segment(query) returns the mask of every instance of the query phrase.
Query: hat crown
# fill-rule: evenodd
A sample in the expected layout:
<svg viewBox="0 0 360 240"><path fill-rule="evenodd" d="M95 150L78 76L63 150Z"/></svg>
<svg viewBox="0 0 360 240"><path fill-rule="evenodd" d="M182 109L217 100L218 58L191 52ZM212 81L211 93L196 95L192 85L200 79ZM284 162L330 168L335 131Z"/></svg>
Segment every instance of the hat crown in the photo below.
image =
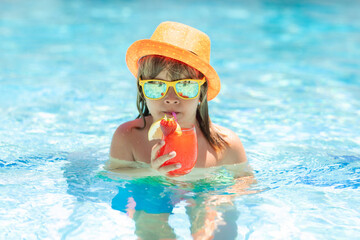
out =
<svg viewBox="0 0 360 240"><path fill-rule="evenodd" d="M207 99L209 101L216 97L220 90L221 86L219 77L210 64L210 39L206 34L194 28L180 23L172 22L163 22L157 27L152 36L151 39L144 39L134 42L128 49L126 55L126 62L129 69L136 78L138 77L139 61L143 56L156 55L163 56L177 60L201 72L206 78L208 84Z"/></svg>
<svg viewBox="0 0 360 240"><path fill-rule="evenodd" d="M151 40L167 43L189 51L195 54L201 59L207 63L210 63L210 40L208 36L204 33L196 29L186 25L180 23L172 22L162 22L156 29L151 38Z"/></svg>

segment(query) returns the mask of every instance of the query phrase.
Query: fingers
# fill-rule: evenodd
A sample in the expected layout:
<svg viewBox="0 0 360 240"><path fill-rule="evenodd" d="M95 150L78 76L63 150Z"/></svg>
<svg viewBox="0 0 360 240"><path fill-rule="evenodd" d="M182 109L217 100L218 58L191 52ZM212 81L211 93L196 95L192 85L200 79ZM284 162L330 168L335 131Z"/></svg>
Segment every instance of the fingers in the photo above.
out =
<svg viewBox="0 0 360 240"><path fill-rule="evenodd" d="M167 154L166 154L154 159L151 163L153 168L157 170L159 170L159 169L164 163L170 159L174 158L176 156L176 152L172 151L174 152L171 152Z"/></svg>
<svg viewBox="0 0 360 240"><path fill-rule="evenodd" d="M160 156L161 157L156 157L159 151L165 144L165 143L163 140L156 144L155 144L153 148L152 147L151 158L151 167L156 170L166 175L169 171L172 171L181 168L181 164L180 163L176 163L164 166L162 166L165 162L175 157L177 152L173 151L167 154Z"/></svg>
<svg viewBox="0 0 360 240"><path fill-rule="evenodd" d="M162 147L165 145L165 141L163 140L161 140L161 141L154 145L152 149L151 156L151 162L155 159L158 152L161 148Z"/></svg>
<svg viewBox="0 0 360 240"><path fill-rule="evenodd" d="M180 163L176 163L174 164L173 164L165 166L159 168L158 171L164 174L166 174L171 171L176 170L180 168L181 168L181 164Z"/></svg>

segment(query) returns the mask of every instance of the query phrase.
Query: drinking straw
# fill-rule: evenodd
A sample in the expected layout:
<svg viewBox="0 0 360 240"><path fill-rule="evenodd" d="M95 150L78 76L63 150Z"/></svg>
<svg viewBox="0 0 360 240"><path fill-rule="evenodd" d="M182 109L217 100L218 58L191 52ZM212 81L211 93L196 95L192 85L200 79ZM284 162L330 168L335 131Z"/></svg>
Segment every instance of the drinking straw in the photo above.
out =
<svg viewBox="0 0 360 240"><path fill-rule="evenodd" d="M172 112L173 117L174 117L176 122L177 122L176 113L174 112Z"/></svg>

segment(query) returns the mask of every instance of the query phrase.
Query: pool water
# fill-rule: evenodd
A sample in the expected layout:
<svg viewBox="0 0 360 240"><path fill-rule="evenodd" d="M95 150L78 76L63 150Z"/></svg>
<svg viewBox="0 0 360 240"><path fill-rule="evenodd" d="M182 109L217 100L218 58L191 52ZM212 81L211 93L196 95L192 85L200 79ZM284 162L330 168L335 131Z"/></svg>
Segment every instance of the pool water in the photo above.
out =
<svg viewBox="0 0 360 240"><path fill-rule="evenodd" d="M135 239L145 232L149 239L155 239L172 226L174 238L191 240L192 222L198 215L201 220L205 215L212 221L222 221L214 232L214 239L357 239L360 234L360 94L360 2L348 0L344 1L296 0L282 1L259 0L253 1L155 1L67 1L55 0L45 1L4 0L0 5L0 239ZM224 169L207 179L195 182L170 181L157 177L133 180L113 175L101 168L107 159L112 135L117 126L136 117L136 97L135 82L125 64L125 52L133 41L148 38L159 23L167 20L178 21L195 27L207 33L212 41L211 62L221 78L222 88L218 97L209 103L211 121L232 129L241 138L257 181L244 192L235 194L229 190L235 183ZM150 214L141 227L138 222L140 212ZM161 219L162 214L151 213L158 208L158 212L170 210L168 219ZM232 195L231 204L216 204ZM152 228L152 224L163 224L162 230ZM205 226L205 222L197 221L198 227ZM147 190L140 204L143 189Z"/></svg>

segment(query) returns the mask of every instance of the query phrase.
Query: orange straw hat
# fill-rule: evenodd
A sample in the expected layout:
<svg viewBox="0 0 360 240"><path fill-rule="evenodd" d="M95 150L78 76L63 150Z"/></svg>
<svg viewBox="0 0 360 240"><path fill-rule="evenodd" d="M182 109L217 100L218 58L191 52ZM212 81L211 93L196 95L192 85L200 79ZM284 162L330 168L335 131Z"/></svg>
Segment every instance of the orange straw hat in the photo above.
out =
<svg viewBox="0 0 360 240"><path fill-rule="evenodd" d="M159 55L178 60L196 69L205 75L208 85L207 100L210 101L220 92L220 80L216 72L210 65L210 39L206 34L194 28L180 23L172 22L163 22L158 26L150 39L139 40L133 43L127 50L126 59L127 65L132 74L137 78L138 70L138 62L140 58L149 55Z"/></svg>

